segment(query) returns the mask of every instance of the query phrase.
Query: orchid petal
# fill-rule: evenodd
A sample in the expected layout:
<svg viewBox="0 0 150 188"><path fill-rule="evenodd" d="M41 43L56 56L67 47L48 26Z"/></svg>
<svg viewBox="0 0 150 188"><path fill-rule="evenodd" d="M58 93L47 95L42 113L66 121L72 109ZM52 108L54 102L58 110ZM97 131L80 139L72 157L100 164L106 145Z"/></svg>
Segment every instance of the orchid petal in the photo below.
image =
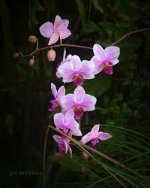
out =
<svg viewBox="0 0 150 188"><path fill-rule="evenodd" d="M61 24L62 20L60 16L58 15L56 15L54 23L54 31L56 31L59 27Z"/></svg>
<svg viewBox="0 0 150 188"><path fill-rule="evenodd" d="M42 35L47 38L50 38L53 32L53 24L51 22L47 22L45 23L40 27L40 31L41 35Z"/></svg>
<svg viewBox="0 0 150 188"><path fill-rule="evenodd" d="M51 35L48 45L51 45L57 42L59 38L59 34L56 32L55 32Z"/></svg>
<svg viewBox="0 0 150 188"><path fill-rule="evenodd" d="M117 64L119 61L118 59L114 59L116 60L111 60L111 62L113 66Z"/></svg>
<svg viewBox="0 0 150 188"><path fill-rule="evenodd" d="M60 39L64 39L70 36L71 35L71 31L69 29L65 29L63 30L59 30L59 33Z"/></svg>
<svg viewBox="0 0 150 188"><path fill-rule="evenodd" d="M81 141L84 145L85 144L93 139L93 136L91 132L88 133L84 136L82 137Z"/></svg>
<svg viewBox="0 0 150 188"><path fill-rule="evenodd" d="M61 23L58 27L57 29L59 30L63 30L67 29L67 28L69 24L69 20L67 19L63 19L62 18Z"/></svg>
<svg viewBox="0 0 150 188"><path fill-rule="evenodd" d="M84 60L83 59L82 64L80 70L80 74L82 75L84 79L90 79L94 78L94 74L95 66L93 62Z"/></svg>
<svg viewBox="0 0 150 188"><path fill-rule="evenodd" d="M74 95L76 98L76 103L80 103L79 104L82 102L83 98L85 95L85 91L83 87L82 86L78 86L74 91Z"/></svg>
<svg viewBox="0 0 150 188"><path fill-rule="evenodd" d="M62 137L58 135L53 135L53 139L58 143L62 143Z"/></svg>
<svg viewBox="0 0 150 188"><path fill-rule="evenodd" d="M113 60L118 59L118 58L120 54L120 48L115 46L110 46L106 48L105 47L105 52L108 60Z"/></svg>
<svg viewBox="0 0 150 188"><path fill-rule="evenodd" d="M64 115L62 113L58 113L54 115L54 123L57 128L61 128L64 124Z"/></svg>
<svg viewBox="0 0 150 188"><path fill-rule="evenodd" d="M77 136L81 136L82 134L79 128L79 124L73 119L72 120L71 119L69 123L69 127L71 130L73 135Z"/></svg>
<svg viewBox="0 0 150 188"><path fill-rule="evenodd" d="M67 110L71 108L74 109L75 104L76 106L75 100L75 96L72 94L67 94L67 95L61 98L61 103L64 109Z"/></svg>
<svg viewBox="0 0 150 188"><path fill-rule="evenodd" d="M106 133L100 132L100 134L99 139L102 140L106 140L112 137L113 136L108 133Z"/></svg>
<svg viewBox="0 0 150 188"><path fill-rule="evenodd" d="M83 99L81 104L83 111L91 111L95 110L95 105L97 100L94 96L87 94L83 97Z"/></svg>
<svg viewBox="0 0 150 188"><path fill-rule="evenodd" d="M100 72L104 69L103 61L98 58L97 56L92 56L94 57L90 60L95 64L95 67L94 74L98 74Z"/></svg>
<svg viewBox="0 0 150 188"><path fill-rule="evenodd" d="M54 97L55 99L57 96L57 92L56 87L52 82L51 84L51 90Z"/></svg>
<svg viewBox="0 0 150 188"><path fill-rule="evenodd" d="M79 57L80 56L75 55L73 57L72 55L71 62L74 68L74 71L79 71L79 70L81 66L81 61Z"/></svg>
<svg viewBox="0 0 150 188"><path fill-rule="evenodd" d="M98 124L94 126L91 131L93 135L97 134L99 130L100 126L99 124Z"/></svg>
<svg viewBox="0 0 150 188"><path fill-rule="evenodd" d="M63 86L61 86L58 91L57 96L57 100L59 101L61 97L63 97L65 94L65 87Z"/></svg>
<svg viewBox="0 0 150 188"><path fill-rule="evenodd" d="M102 45L96 44L93 46L93 51L95 56L99 57L100 61L101 59L102 61L106 59L106 55L104 49L100 46Z"/></svg>

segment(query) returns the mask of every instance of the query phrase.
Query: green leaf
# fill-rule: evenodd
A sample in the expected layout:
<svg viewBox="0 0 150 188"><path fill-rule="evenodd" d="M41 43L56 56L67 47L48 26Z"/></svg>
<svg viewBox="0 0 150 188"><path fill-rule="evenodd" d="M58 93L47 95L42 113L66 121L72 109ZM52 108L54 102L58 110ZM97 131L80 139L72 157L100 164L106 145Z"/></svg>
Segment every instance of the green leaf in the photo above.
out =
<svg viewBox="0 0 150 188"><path fill-rule="evenodd" d="M95 79L90 80L86 80L84 84L84 88L86 91L86 93L88 93L97 97L102 95L109 89L111 81L110 80L108 76L104 74L98 74Z"/></svg>

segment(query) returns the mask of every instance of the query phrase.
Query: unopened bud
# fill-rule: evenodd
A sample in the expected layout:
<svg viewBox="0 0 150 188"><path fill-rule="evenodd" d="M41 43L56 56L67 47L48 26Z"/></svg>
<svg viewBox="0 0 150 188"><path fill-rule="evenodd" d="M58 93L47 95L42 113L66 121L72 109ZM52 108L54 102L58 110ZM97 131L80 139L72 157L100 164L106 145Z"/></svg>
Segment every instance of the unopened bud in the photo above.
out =
<svg viewBox="0 0 150 188"><path fill-rule="evenodd" d="M19 53L14 53L13 56L14 60L15 59L19 57Z"/></svg>
<svg viewBox="0 0 150 188"><path fill-rule="evenodd" d="M33 35L31 35L28 37L28 41L34 44L35 43L37 42L37 37Z"/></svg>
<svg viewBox="0 0 150 188"><path fill-rule="evenodd" d="M34 58L31 58L29 61L29 66L32 67L33 66L35 62Z"/></svg>
<svg viewBox="0 0 150 188"><path fill-rule="evenodd" d="M82 153L82 158L86 160L88 160L89 157L87 153L83 152Z"/></svg>
<svg viewBox="0 0 150 188"><path fill-rule="evenodd" d="M47 56L49 61L55 61L56 56L56 52L52 49L48 51Z"/></svg>

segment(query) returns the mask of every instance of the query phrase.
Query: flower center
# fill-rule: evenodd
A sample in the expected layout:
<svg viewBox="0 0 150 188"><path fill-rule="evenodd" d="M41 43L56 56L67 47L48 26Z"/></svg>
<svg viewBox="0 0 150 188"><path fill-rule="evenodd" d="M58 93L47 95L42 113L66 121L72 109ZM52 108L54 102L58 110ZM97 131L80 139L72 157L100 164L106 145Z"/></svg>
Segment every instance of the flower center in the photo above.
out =
<svg viewBox="0 0 150 188"><path fill-rule="evenodd" d="M82 75L77 75L73 77L74 84L78 86L81 86L83 83L84 82L83 77Z"/></svg>
<svg viewBox="0 0 150 188"><path fill-rule="evenodd" d="M49 101L52 103L52 107L47 110L51 111L57 111L59 106L58 102L56 102L58 101L54 99L54 100Z"/></svg>
<svg viewBox="0 0 150 188"><path fill-rule="evenodd" d="M74 111L74 116L75 114L76 119L79 119L83 116L84 112L82 108L81 107L79 108L76 107Z"/></svg>

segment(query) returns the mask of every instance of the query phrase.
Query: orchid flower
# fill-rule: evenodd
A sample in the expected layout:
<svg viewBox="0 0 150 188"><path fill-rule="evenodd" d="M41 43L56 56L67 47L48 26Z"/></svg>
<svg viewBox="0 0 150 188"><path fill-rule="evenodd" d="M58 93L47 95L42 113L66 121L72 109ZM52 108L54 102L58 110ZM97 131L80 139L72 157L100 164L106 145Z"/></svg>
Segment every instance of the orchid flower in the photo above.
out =
<svg viewBox="0 0 150 188"><path fill-rule="evenodd" d="M50 38L49 41L48 45L51 45L57 42L60 36L60 40L64 39L70 36L71 34L70 30L68 29L67 29L69 22L69 20L65 19L60 19L62 18L58 15L55 17L54 26L53 23L49 22L44 23L40 28L40 31L41 35L42 35L47 38Z"/></svg>
<svg viewBox="0 0 150 188"><path fill-rule="evenodd" d="M83 136L81 141L84 145L85 144L90 141L91 141L91 148L92 146L95 150L96 148L96 144L100 142L99 140L106 140L112 137L109 133L99 132L98 133L100 125L98 124L96 125L92 128L91 132L88 133L84 136Z"/></svg>
<svg viewBox="0 0 150 188"><path fill-rule="evenodd" d="M55 154L57 155L63 155L68 153L69 150L70 154L70 157L72 157L72 150L70 146L69 145L70 140L64 136L54 135L53 137L56 142L58 143L59 151L59 152Z"/></svg>
<svg viewBox="0 0 150 188"><path fill-rule="evenodd" d="M71 130L71 134L77 136L81 136L82 134L79 128L79 124L75 121L74 117L74 113L73 110L68 110L70 111L67 111L65 115L62 113L58 113L54 115L54 123L57 128L62 131L66 134L67 134L69 130Z"/></svg>
<svg viewBox="0 0 150 188"><path fill-rule="evenodd" d="M57 92L56 86L52 83L51 84L51 90L54 97L54 99L50 101L52 103L52 107L48 110L51 111L57 111L59 106L61 106L61 104L60 100L65 94L65 90L64 86L61 86L58 90Z"/></svg>
<svg viewBox="0 0 150 188"><path fill-rule="evenodd" d="M94 96L87 94L85 94L85 91L83 87L82 86L79 86L74 90L74 94L68 94L64 96L61 98L61 102L62 106L64 109L65 110L73 109L75 117L77 118L75 119L81 119L79 118L83 115L84 111L93 111L95 109L96 99Z"/></svg>
<svg viewBox="0 0 150 188"><path fill-rule="evenodd" d="M118 58L120 54L120 48L115 46L110 46L104 49L98 44L95 44L93 47L94 56L93 57L91 60L95 65L95 74L97 74L103 70L104 68L104 72L108 74L113 74L113 67L111 67L115 65L119 62Z"/></svg>
<svg viewBox="0 0 150 188"><path fill-rule="evenodd" d="M79 57L80 56L74 55L70 60L70 61L63 64L59 66L58 70L59 76L63 78L63 82L66 83L68 83L74 81L74 83L78 86L82 85L85 78L86 79L93 79L94 77L94 73L95 67L94 63L86 60L81 61Z"/></svg>
<svg viewBox="0 0 150 188"><path fill-rule="evenodd" d="M70 61L72 57L72 56L70 53L67 57L66 54L66 50L64 47L63 60L61 61L62 62L58 64L56 70L56 76L59 78L61 78L61 76L58 71L58 68L63 64Z"/></svg>

